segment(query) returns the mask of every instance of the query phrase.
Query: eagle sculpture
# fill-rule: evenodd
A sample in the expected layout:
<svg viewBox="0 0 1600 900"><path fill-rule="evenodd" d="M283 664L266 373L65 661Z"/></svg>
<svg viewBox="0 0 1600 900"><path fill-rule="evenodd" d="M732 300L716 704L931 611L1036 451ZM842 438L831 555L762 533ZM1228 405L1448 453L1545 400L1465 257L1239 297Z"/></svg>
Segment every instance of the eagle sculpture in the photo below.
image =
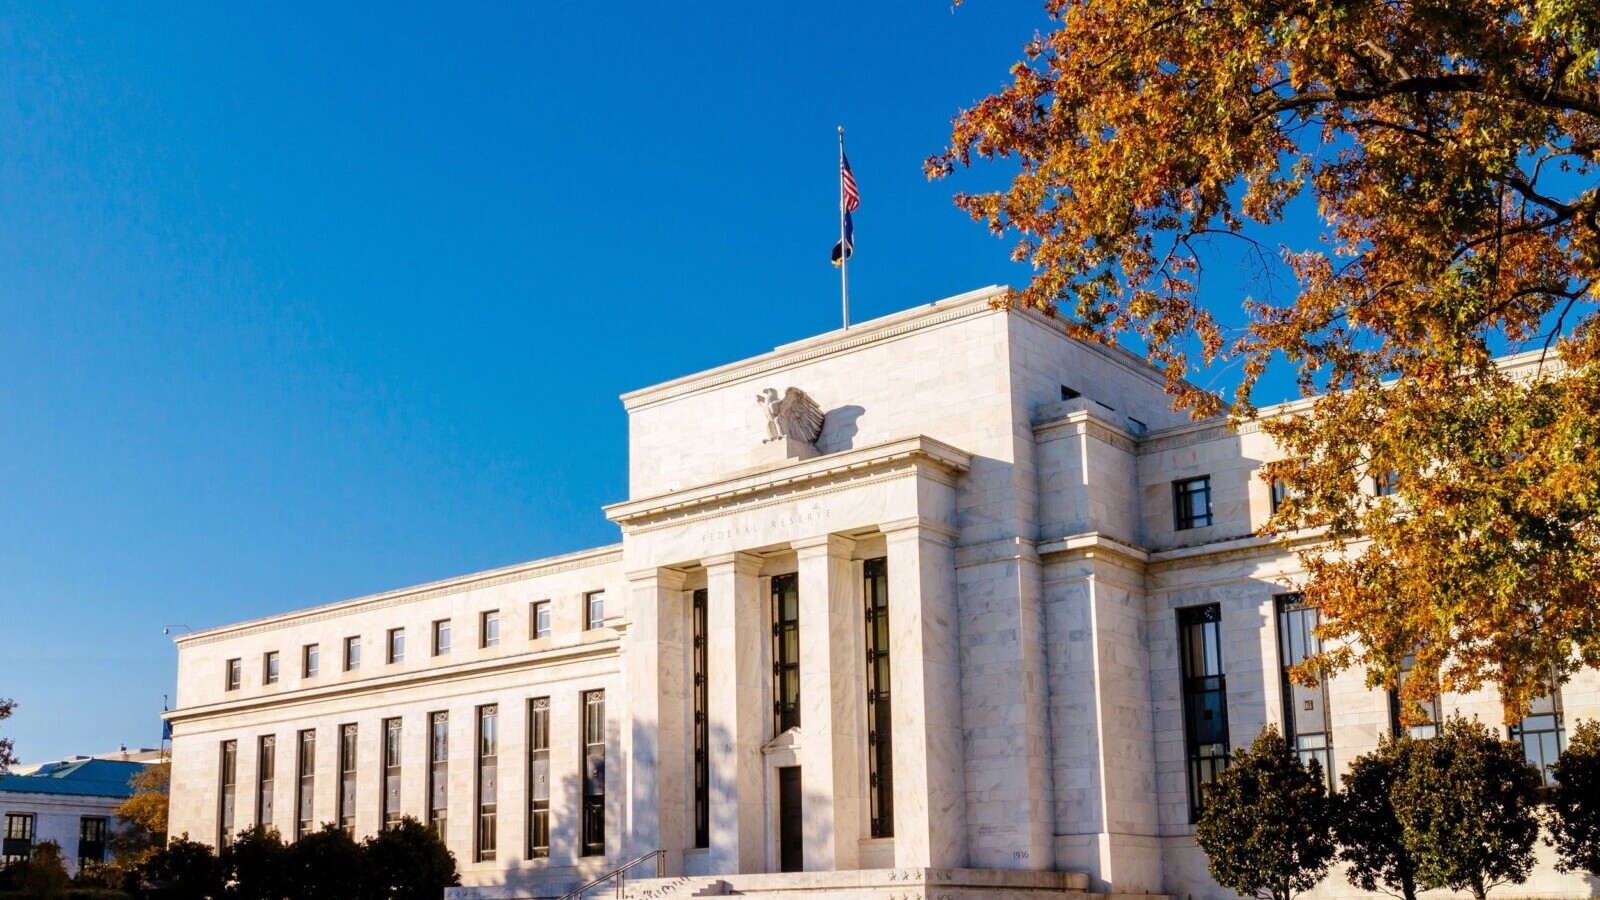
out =
<svg viewBox="0 0 1600 900"><path fill-rule="evenodd" d="M795 387L789 387L780 399L775 389L767 388L755 398L767 414L769 435L766 442L790 439L808 445L814 445L821 433L825 414L820 406L804 391Z"/></svg>

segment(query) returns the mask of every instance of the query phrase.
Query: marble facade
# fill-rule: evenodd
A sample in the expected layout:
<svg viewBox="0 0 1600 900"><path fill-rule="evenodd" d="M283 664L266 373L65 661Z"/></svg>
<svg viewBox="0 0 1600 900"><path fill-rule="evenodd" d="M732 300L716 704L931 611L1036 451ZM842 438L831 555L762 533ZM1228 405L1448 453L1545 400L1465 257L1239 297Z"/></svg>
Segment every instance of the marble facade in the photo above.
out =
<svg viewBox="0 0 1600 900"><path fill-rule="evenodd" d="M1252 534L1268 517L1268 488L1254 473L1274 452L1262 434L1174 413L1159 374L1129 352L1071 340L1053 319L994 307L997 287L952 298L625 395L630 445L630 498L604 510L621 531L620 544L178 637L178 704L174 710L172 831L212 842L223 836L219 747L236 742L234 829L263 817L289 836L303 807L321 824L350 809L358 836L380 829L386 811L429 818L431 716L448 712L445 837L462 867L461 897L552 896L657 848L673 879L739 879L751 890L845 884L845 873L915 873L919 884L951 879L974 887L1222 898L1193 843L1175 611L1218 604L1229 743L1238 748L1284 716L1275 602L1295 573L1293 556ZM1329 685L1335 765L1373 747L1389 724L1386 698L1350 674ZM887 760L874 762L868 678L865 571L881 564L887 571ZM801 387L826 414L814 444L773 447L757 395L767 388ZM780 729L773 582L792 578L797 591L797 728ZM490 704L499 712L493 853L485 854L476 752L478 715ZM1175 529L1173 481L1209 476L1211 524ZM534 809L532 700L548 698L548 811ZM1598 682L1587 672L1562 690L1567 719L1595 714ZM603 786L603 853L583 847L586 798ZM1533 889L1544 896L1589 896L1583 880L1555 874L1546 862ZM269 734L278 746L270 805L258 797L258 747ZM591 691L605 691L604 734L586 732L580 704ZM1493 696L1448 697L1447 706L1498 717ZM385 780L386 721L401 730L394 780ZM342 774L338 734L356 725L354 773ZM304 731L317 738L303 787L294 747ZM874 836L874 808L892 800L892 836ZM361 641L361 666L346 671L341 650L349 637ZM451 623L449 652L432 652L435 622ZM783 817L798 768L798 832ZM280 653L278 681L265 684L264 655ZM387 659L392 630L405 630L403 658ZM534 846L535 817L550 820L548 846ZM1335 875L1317 895L1355 894ZM498 641L483 636L486 611L497 612ZM302 655L319 646L318 672L305 674ZM240 660L241 684L228 686L229 660ZM585 762L600 737L603 771ZM536 630L541 602L549 609L549 634Z"/></svg>

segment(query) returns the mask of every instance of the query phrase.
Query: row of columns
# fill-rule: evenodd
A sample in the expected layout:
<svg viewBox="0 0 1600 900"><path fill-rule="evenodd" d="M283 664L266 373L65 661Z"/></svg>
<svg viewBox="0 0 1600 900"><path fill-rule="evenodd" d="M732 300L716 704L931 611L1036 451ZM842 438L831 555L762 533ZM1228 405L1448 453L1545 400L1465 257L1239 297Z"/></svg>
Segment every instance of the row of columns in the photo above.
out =
<svg viewBox="0 0 1600 900"><path fill-rule="evenodd" d="M881 527L888 547L895 866L959 866L964 864L964 791L956 598L951 532L937 525L914 519ZM865 703L864 608L851 538L830 534L790 543L796 555L800 609L801 738L799 745L804 823L803 863L807 871L849 870L860 866L859 843L867 834ZM768 871L768 828L778 812L769 806L762 748L773 736L770 700L770 598L760 591L760 557L740 551L701 559L707 583L707 693L710 808L709 870L716 875ZM693 838L690 755L682 750L692 736L688 598L682 569L656 568L629 574L632 586L627 663L631 724L629 855L688 847Z"/></svg>

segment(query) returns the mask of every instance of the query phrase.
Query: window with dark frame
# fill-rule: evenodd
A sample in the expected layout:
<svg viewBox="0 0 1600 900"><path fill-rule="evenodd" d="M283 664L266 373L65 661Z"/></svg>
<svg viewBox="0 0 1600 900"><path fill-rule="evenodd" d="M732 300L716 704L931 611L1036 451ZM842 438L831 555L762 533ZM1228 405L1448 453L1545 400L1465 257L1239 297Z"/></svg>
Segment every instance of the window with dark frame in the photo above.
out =
<svg viewBox="0 0 1600 900"><path fill-rule="evenodd" d="M7 864L28 859L31 855L35 834L35 815L26 813L7 813L5 819L4 835L0 845L0 860Z"/></svg>
<svg viewBox="0 0 1600 900"><path fill-rule="evenodd" d="M1399 477L1397 472L1391 470L1386 472L1373 475L1374 494L1379 497L1385 497L1397 494Z"/></svg>
<svg viewBox="0 0 1600 900"><path fill-rule="evenodd" d="M105 817L81 817L78 847L78 862L80 869L87 865L106 862L109 829L109 819Z"/></svg>
<svg viewBox="0 0 1600 900"><path fill-rule="evenodd" d="M780 734L789 729L800 726L799 622L798 578L795 574L775 576L771 579L774 734Z"/></svg>
<svg viewBox="0 0 1600 900"><path fill-rule="evenodd" d="M319 644L313 643L302 646L302 669L303 677L310 678L318 675L319 667Z"/></svg>
<svg viewBox="0 0 1600 900"><path fill-rule="evenodd" d="M220 750L219 779L219 808L218 847L225 847L230 843L234 833L235 799L237 772L237 742L232 740L222 742Z"/></svg>
<svg viewBox="0 0 1600 900"><path fill-rule="evenodd" d="M1227 765L1230 751L1228 731L1225 677L1223 667L1219 604L1204 605L1177 610L1191 822L1197 821L1204 802L1204 790Z"/></svg>
<svg viewBox="0 0 1600 900"><path fill-rule="evenodd" d="M1288 490L1286 484L1282 478L1275 478L1271 481L1270 490L1270 512L1275 515L1279 512L1288 498Z"/></svg>
<svg viewBox="0 0 1600 900"><path fill-rule="evenodd" d="M356 724L346 724L341 727L340 732L339 763L340 767L340 785L337 814L340 828L347 834L353 837L355 833L357 767L357 742L358 728Z"/></svg>
<svg viewBox="0 0 1600 900"><path fill-rule="evenodd" d="M403 662L405 657L405 628L394 628L387 631L387 664L393 664Z"/></svg>
<svg viewBox="0 0 1600 900"><path fill-rule="evenodd" d="M886 558L865 560L863 565L866 614L867 745L870 818L870 833L873 838L892 837L894 833L889 608L887 584L888 570Z"/></svg>
<svg viewBox="0 0 1600 900"><path fill-rule="evenodd" d="M398 826L402 817L401 791L402 783L402 751L403 725L401 717L384 719L383 726L384 741L383 746L384 786L381 802L381 820L385 829Z"/></svg>
<svg viewBox="0 0 1600 900"><path fill-rule="evenodd" d="M361 660L361 645L359 636L351 636L344 639L344 658L343 663L345 671L353 671L359 669Z"/></svg>
<svg viewBox="0 0 1600 900"><path fill-rule="evenodd" d="M1402 725L1404 704L1401 698L1401 692L1415 664L1415 654L1408 654L1400 663L1397 687L1389 692L1391 734L1397 737L1404 735L1417 739L1431 739L1437 736L1438 728L1442 721L1439 696L1436 690L1432 699L1418 704L1422 718L1417 724L1408 726Z"/></svg>
<svg viewBox="0 0 1600 900"><path fill-rule="evenodd" d="M480 648L489 648L497 646L499 642L499 615L498 610L488 610L480 614Z"/></svg>
<svg viewBox="0 0 1600 900"><path fill-rule="evenodd" d="M584 598L586 630L595 630L603 627L605 591L601 590L587 593Z"/></svg>
<svg viewBox="0 0 1600 900"><path fill-rule="evenodd" d="M442 619L434 622L432 626L432 656L438 656L449 655L451 647L451 619Z"/></svg>
<svg viewBox="0 0 1600 900"><path fill-rule="evenodd" d="M234 658L226 660L225 681L225 690L234 691L240 688L242 681L242 659Z"/></svg>
<svg viewBox="0 0 1600 900"><path fill-rule="evenodd" d="M548 697L536 697L529 700L529 760L528 765L529 807L527 859L548 859L550 852L550 702Z"/></svg>
<svg viewBox="0 0 1600 900"><path fill-rule="evenodd" d="M448 713L441 711L430 714L429 768L428 781L428 824L442 840L446 837L448 798L448 758L449 754Z"/></svg>
<svg viewBox="0 0 1600 900"><path fill-rule="evenodd" d="M296 839L310 833L315 827L315 812L314 797L315 775L316 737L315 729L307 729L299 732L298 742L296 816Z"/></svg>
<svg viewBox="0 0 1600 900"><path fill-rule="evenodd" d="M551 604L548 599L532 602L530 612L530 638L539 639L550 637L551 633Z"/></svg>
<svg viewBox="0 0 1600 900"><path fill-rule="evenodd" d="M1293 683L1290 678L1290 669L1321 652L1320 640L1314 632L1319 620L1318 610L1306 604L1301 594L1284 594L1276 596L1285 738L1304 765L1315 759L1330 790L1334 789L1335 770L1333 766L1331 739L1332 732L1326 678L1313 687Z"/></svg>
<svg viewBox="0 0 1600 900"><path fill-rule="evenodd" d="M709 738L707 618L708 590L700 589L692 592L691 613L692 641L691 645L693 726L694 848L708 848L710 827Z"/></svg>
<svg viewBox="0 0 1600 900"><path fill-rule="evenodd" d="M278 683L280 674L280 657L278 651L270 651L263 655L263 684L269 685Z"/></svg>
<svg viewBox="0 0 1600 900"><path fill-rule="evenodd" d="M1552 675L1548 692L1532 701L1527 715L1516 724L1509 727L1509 737L1522 745L1528 763L1538 769L1546 787L1555 787L1552 767L1560 753L1565 750L1564 718L1560 692Z"/></svg>
<svg viewBox="0 0 1600 900"><path fill-rule="evenodd" d="M276 735L265 735L258 738L256 824L269 827L273 824L274 818L275 751L276 743Z"/></svg>
<svg viewBox="0 0 1600 900"><path fill-rule="evenodd" d="M604 690L584 691L581 696L583 711L582 727L583 753L582 763L581 852L583 856L603 855L605 851L605 735L606 726Z"/></svg>
<svg viewBox="0 0 1600 900"><path fill-rule="evenodd" d="M477 777L477 825L475 846L476 860L489 861L496 859L497 839L497 801L498 791L497 768L498 740L498 705L490 704L478 708Z"/></svg>
<svg viewBox="0 0 1600 900"><path fill-rule="evenodd" d="M1211 496L1210 475L1173 481L1173 488L1176 530L1184 530L1213 525Z"/></svg>

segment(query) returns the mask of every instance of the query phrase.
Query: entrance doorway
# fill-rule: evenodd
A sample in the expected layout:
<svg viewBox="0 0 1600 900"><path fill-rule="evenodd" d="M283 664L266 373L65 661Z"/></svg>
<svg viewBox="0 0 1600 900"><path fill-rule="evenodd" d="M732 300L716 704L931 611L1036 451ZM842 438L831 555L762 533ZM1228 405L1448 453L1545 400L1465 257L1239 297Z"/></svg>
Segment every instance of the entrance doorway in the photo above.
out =
<svg viewBox="0 0 1600 900"><path fill-rule="evenodd" d="M800 766L790 766L777 769L778 780L779 822L778 832L780 872L797 872L803 870L803 829Z"/></svg>

